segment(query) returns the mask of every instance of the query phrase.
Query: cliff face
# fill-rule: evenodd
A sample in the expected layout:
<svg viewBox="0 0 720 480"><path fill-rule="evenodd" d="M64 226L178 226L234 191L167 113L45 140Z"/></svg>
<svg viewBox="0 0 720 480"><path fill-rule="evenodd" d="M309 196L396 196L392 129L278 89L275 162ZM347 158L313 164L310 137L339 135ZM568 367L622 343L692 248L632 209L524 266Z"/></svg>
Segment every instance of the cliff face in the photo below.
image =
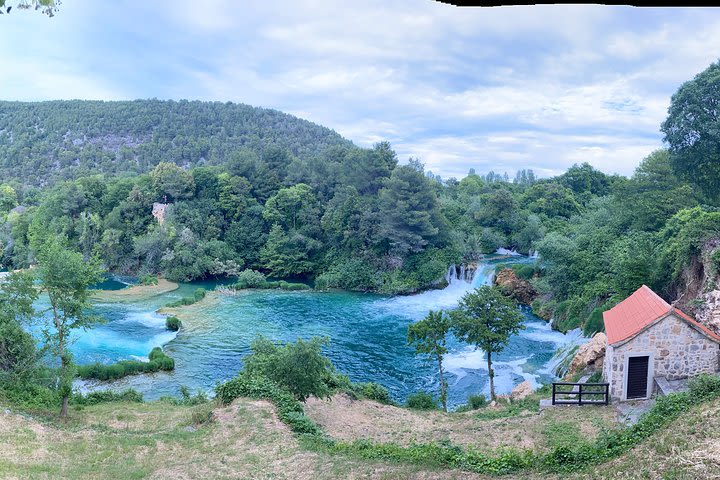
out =
<svg viewBox="0 0 720 480"><path fill-rule="evenodd" d="M505 294L510 296L519 302L525 304L530 304L538 295L536 290L528 281L518 277L514 271L509 268L505 268L498 273L495 279L495 284L499 286Z"/></svg>
<svg viewBox="0 0 720 480"><path fill-rule="evenodd" d="M720 249L720 239L715 238L710 240L704 244L699 255L692 258L689 264L683 271L680 279L670 293L675 299L672 304L683 311L693 316L700 322L706 325L715 332L720 333L720 270L713 259L713 253Z"/></svg>

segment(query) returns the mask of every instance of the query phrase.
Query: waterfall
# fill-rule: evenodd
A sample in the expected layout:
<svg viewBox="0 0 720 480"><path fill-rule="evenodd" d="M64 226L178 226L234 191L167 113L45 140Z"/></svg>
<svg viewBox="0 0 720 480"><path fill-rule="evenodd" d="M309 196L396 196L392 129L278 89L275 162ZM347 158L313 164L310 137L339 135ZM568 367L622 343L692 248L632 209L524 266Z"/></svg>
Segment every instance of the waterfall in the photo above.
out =
<svg viewBox="0 0 720 480"><path fill-rule="evenodd" d="M460 272L459 277L461 280L466 281L465 270L466 269L465 264L461 264L460 268Z"/></svg>
<svg viewBox="0 0 720 480"><path fill-rule="evenodd" d="M448 285L452 284L454 280L458 280L457 273L457 272L455 264L453 264L449 266L448 271L446 275L446 281Z"/></svg>

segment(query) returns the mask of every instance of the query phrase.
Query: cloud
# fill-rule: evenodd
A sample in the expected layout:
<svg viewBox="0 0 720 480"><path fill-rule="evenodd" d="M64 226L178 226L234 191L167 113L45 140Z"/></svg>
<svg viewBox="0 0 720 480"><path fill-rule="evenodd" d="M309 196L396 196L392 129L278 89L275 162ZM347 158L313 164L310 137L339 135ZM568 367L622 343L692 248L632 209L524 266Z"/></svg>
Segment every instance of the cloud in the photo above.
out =
<svg viewBox="0 0 720 480"><path fill-rule="evenodd" d="M64 3L54 19L26 12L0 17L0 39L4 45L18 45L0 52L2 96L7 99L98 98L182 98L239 102L286 111L334 129L363 147L388 139L403 160L419 156L436 175L462 177L471 168L512 173L526 167L543 176L558 174L575 162L588 162L608 173L630 174L643 157L662 145L659 127L666 115L670 97L679 86L716 60L720 46L720 12L712 9L646 9L593 5L480 8L459 8L438 2L402 0L343 2L313 0L237 3L230 0L171 0L148 2L117 0L112 7L88 0Z"/></svg>

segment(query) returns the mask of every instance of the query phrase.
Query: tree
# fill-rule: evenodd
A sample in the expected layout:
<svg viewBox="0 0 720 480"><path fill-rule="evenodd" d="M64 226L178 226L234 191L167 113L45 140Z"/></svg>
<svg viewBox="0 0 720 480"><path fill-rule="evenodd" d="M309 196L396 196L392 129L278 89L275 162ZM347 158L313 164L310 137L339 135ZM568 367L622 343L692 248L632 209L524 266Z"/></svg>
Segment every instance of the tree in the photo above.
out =
<svg viewBox="0 0 720 480"><path fill-rule="evenodd" d="M720 60L699 74L692 80L684 83L672 97L667 117L661 126L661 130L664 135L664 141L668 143L671 164L678 176L695 184L711 198L717 199L720 185L720 77Z"/></svg>
<svg viewBox="0 0 720 480"><path fill-rule="evenodd" d="M60 0L19 0L16 4L16 9L28 9L41 10L42 13L47 15L52 18L58 10L58 5L61 3ZM13 7L7 0L0 0L0 14L6 13L10 13Z"/></svg>
<svg viewBox="0 0 720 480"><path fill-rule="evenodd" d="M408 343L414 347L417 353L426 355L437 360L440 382L440 399L444 411L447 412L447 382L444 376L443 362L443 356L447 353L446 342L446 336L450 329L450 322L446 315L441 311L436 312L431 310L425 318L409 326L408 331Z"/></svg>
<svg viewBox="0 0 720 480"><path fill-rule="evenodd" d="M392 174L379 194L380 201L382 225L380 231L380 237L387 240L392 251L402 255L411 252L416 253L422 251L426 246L439 232L433 221L434 212L437 208L437 200L429 181L418 167L412 164L399 166L393 170Z"/></svg>
<svg viewBox="0 0 720 480"><path fill-rule="evenodd" d="M160 162L150 174L155 188L159 196L158 200L167 196L169 201L192 197L195 190L195 186L193 176L188 172L177 166L176 164L168 162Z"/></svg>
<svg viewBox="0 0 720 480"><path fill-rule="evenodd" d="M523 318L516 302L512 299L503 295L497 287L482 286L464 296L456 309L451 311L452 329L459 339L485 351L487 355L487 361L491 399L496 400L494 385L494 372L492 368L492 353L500 353L508 343L511 336L518 334L520 330L524 329Z"/></svg>
<svg viewBox="0 0 720 480"><path fill-rule="evenodd" d="M22 271L9 274L0 284L0 378L4 375L17 376L25 374L34 366L37 358L34 338L22 328L22 323L30 320L34 314L33 303L38 297L37 291L33 285L33 277L31 273Z"/></svg>
<svg viewBox="0 0 720 480"><path fill-rule="evenodd" d="M48 237L38 250L37 277L48 296L50 306L47 311L51 312L51 325L43 331L45 340L51 351L60 361L61 366L60 377L60 392L62 399L61 418L67 417L68 398L71 392L73 375L72 357L68 347L72 330L79 328L87 328L103 320L99 317L92 315L87 311L91 305L89 301L90 292L88 287L101 281L103 272L96 258L86 260L81 253L74 252L66 248L61 239L54 237Z"/></svg>

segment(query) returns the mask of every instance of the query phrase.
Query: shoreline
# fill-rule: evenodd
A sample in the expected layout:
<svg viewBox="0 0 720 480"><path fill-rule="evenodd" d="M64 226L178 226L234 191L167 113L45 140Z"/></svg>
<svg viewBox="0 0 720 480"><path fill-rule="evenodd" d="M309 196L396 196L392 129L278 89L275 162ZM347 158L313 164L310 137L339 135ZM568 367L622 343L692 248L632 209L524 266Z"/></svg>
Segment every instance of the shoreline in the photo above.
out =
<svg viewBox="0 0 720 480"><path fill-rule="evenodd" d="M92 293L91 299L96 301L113 302L126 302L141 301L156 296L176 290L181 286L178 284L159 277L157 285L134 285L118 290L97 290Z"/></svg>

